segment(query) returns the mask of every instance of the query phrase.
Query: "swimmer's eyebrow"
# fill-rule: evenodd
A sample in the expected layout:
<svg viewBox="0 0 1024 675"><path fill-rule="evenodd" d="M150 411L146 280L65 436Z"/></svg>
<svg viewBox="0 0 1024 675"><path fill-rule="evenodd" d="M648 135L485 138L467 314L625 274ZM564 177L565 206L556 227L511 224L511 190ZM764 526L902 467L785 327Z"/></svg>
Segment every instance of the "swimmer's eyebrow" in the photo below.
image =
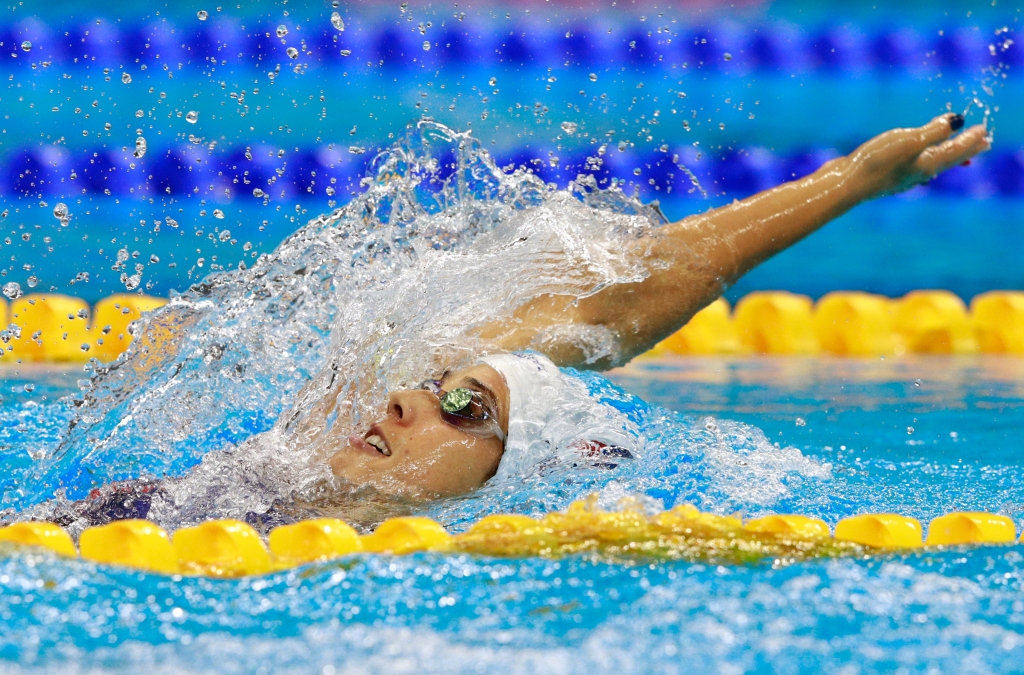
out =
<svg viewBox="0 0 1024 675"><path fill-rule="evenodd" d="M492 389L477 379L472 377L463 377L462 379L468 384L480 390L480 392L487 400L492 412L496 415L500 412L498 405L498 400Z"/></svg>

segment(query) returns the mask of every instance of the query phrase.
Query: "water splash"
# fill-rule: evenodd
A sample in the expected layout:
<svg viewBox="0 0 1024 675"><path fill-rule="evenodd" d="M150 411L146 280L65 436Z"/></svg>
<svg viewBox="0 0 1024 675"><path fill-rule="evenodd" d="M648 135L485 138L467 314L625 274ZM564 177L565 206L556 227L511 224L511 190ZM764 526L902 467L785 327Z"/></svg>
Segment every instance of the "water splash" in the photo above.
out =
<svg viewBox="0 0 1024 675"><path fill-rule="evenodd" d="M524 169L504 174L472 136L424 119L372 161L363 194L335 212L316 217L248 269L213 274L133 329L138 338L118 363L99 367L74 404L74 417L64 441L43 459L23 505L60 495L48 508L63 509L99 484L146 475L171 477L149 515L170 528L215 516L245 518L285 503L302 514L346 505L324 461L353 432L381 416L387 392L472 362L491 348L477 336L481 327L544 294L585 297L613 284L635 282L646 276L646 244L664 220L657 209L582 177L566 190L555 190ZM684 421L665 417L595 375L590 392L624 411L645 434L661 438L650 460L596 473L586 467L562 467L529 481L494 481L470 498L435 504L434 513L452 524L496 510L527 512L560 508L589 491L646 492L664 503L683 498L731 509L742 490L717 489L697 475L712 470L712 453ZM622 361L615 335L598 327L558 328L539 335L536 347L570 343L593 361ZM786 491L778 484L783 473L808 469L807 462L778 460L787 467L767 474L764 502ZM684 476L678 465L693 461L704 469ZM755 450L774 456L775 450L761 439Z"/></svg>

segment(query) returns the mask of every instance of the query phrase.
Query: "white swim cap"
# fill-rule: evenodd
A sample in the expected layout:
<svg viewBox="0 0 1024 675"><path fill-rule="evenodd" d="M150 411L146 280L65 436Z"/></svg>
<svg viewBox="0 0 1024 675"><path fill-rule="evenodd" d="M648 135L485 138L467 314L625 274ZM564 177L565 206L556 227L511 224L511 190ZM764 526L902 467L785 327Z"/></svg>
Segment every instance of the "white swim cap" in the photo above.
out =
<svg viewBox="0 0 1024 675"><path fill-rule="evenodd" d="M504 453L496 475L500 477L525 476L546 460L562 459L580 461L580 456L588 441L625 450L624 456L636 456L644 444L637 428L622 412L597 400L580 380L562 372L546 357L536 352L487 356L480 360L502 375L510 392L507 436Z"/></svg>

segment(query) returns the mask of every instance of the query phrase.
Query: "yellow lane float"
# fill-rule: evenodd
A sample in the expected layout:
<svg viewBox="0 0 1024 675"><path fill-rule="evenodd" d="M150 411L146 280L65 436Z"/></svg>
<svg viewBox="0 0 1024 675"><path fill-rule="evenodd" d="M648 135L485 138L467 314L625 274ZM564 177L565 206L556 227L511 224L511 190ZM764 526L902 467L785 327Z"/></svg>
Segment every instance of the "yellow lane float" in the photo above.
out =
<svg viewBox="0 0 1024 675"><path fill-rule="evenodd" d="M133 519L113 522L109 524L86 529L82 534L79 541L79 550L82 557L99 563L131 567L161 573L177 573L179 569L177 558L166 531L154 524L144 520Z"/></svg>
<svg viewBox="0 0 1024 675"><path fill-rule="evenodd" d="M404 555L419 552L463 553L503 557L556 557L575 554L593 555L609 561L687 560L725 564L757 563L769 559L791 562L818 558L893 552L929 547L1016 543L1015 523L1004 515L972 512L952 513L932 519L925 542L920 521L896 514L862 514L839 520L832 535L823 519L793 514L769 515L744 522L735 516L704 513L687 504L650 516L635 500L623 500L616 511L602 511L594 496L574 503L564 512L547 513L541 519L511 513L487 516L460 534L452 535L430 518L416 516L392 518L381 523L373 533L361 536L345 522L327 517L277 527L269 532L269 551L259 534L243 521L216 520L176 531L172 540L158 525L142 520L126 520L86 529L79 538L80 557L99 563L128 567L152 572L226 578L265 574L306 564L362 554ZM9 553L12 546L43 547L63 556L77 556L71 537L55 524L26 521L0 528L0 553Z"/></svg>
<svg viewBox="0 0 1024 675"><path fill-rule="evenodd" d="M734 322L730 316L729 305L725 299L720 298L695 314L685 326L651 350L655 354L671 353L700 355L741 353L744 349L740 342L738 333Z"/></svg>
<svg viewBox="0 0 1024 675"><path fill-rule="evenodd" d="M1014 523L1010 518L1001 515L973 512L949 513L933 519L929 525L926 545L932 546L986 543L1011 543L1016 539Z"/></svg>
<svg viewBox="0 0 1024 675"><path fill-rule="evenodd" d="M173 536L173 546L179 568L185 574L222 577L233 577L263 574L271 570L271 558L258 533L248 524L233 520L214 520L192 527L180 529Z"/></svg>
<svg viewBox="0 0 1024 675"><path fill-rule="evenodd" d="M910 292L896 303L893 326L905 351L916 353L953 354L969 354L979 351L966 306L960 298L948 291L934 290L924 290Z"/></svg>
<svg viewBox="0 0 1024 675"><path fill-rule="evenodd" d="M75 557L79 554L70 536L66 531L56 524L44 522L20 522L0 529L0 542L8 542L22 545L44 547L62 556Z"/></svg>
<svg viewBox="0 0 1024 675"><path fill-rule="evenodd" d="M362 551L363 546L358 534L351 526L339 519L322 518L303 521L293 524L278 527L271 531L268 540L270 550L279 566L290 567L316 561L331 559Z"/></svg>
<svg viewBox="0 0 1024 675"><path fill-rule="evenodd" d="M1024 292L993 291L976 296L971 301L970 308L976 339L982 352L1024 355Z"/></svg>
<svg viewBox="0 0 1024 675"><path fill-rule="evenodd" d="M818 301L814 317L815 332L823 350L830 353L843 356L877 356L893 354L895 350L892 301L883 296L857 292L833 292L824 296Z"/></svg>
<svg viewBox="0 0 1024 675"><path fill-rule="evenodd" d="M783 292L754 292L744 297L737 304L734 315L735 324L741 343L751 351L762 354L814 355L820 352L820 346L815 333L811 299L806 296Z"/></svg>
<svg viewBox="0 0 1024 675"><path fill-rule="evenodd" d="M844 519L837 523L834 536L837 540L853 542L876 548L916 548L922 546L922 526L918 520L894 514L865 514Z"/></svg>

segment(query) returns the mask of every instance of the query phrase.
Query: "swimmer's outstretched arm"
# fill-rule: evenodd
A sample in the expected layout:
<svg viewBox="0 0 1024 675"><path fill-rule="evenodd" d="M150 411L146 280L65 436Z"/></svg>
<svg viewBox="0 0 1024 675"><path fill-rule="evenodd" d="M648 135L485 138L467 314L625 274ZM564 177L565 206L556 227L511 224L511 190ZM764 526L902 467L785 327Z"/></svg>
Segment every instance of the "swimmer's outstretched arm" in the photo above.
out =
<svg viewBox="0 0 1024 675"><path fill-rule="evenodd" d="M519 309L512 320L490 325L482 334L508 351L538 347L536 338L549 326L574 323L604 326L619 336L621 353L616 361L622 363L644 352L679 328L749 270L813 232L861 202L911 188L989 148L990 138L981 124L950 138L963 124L962 116L946 113L922 127L891 130L873 138L847 156L834 159L809 176L667 226L651 239L649 276L640 283L613 285L590 297L578 299L558 295L538 298ZM543 348L556 363L585 368L606 368L617 364L608 359L587 364L581 351L569 343Z"/></svg>

